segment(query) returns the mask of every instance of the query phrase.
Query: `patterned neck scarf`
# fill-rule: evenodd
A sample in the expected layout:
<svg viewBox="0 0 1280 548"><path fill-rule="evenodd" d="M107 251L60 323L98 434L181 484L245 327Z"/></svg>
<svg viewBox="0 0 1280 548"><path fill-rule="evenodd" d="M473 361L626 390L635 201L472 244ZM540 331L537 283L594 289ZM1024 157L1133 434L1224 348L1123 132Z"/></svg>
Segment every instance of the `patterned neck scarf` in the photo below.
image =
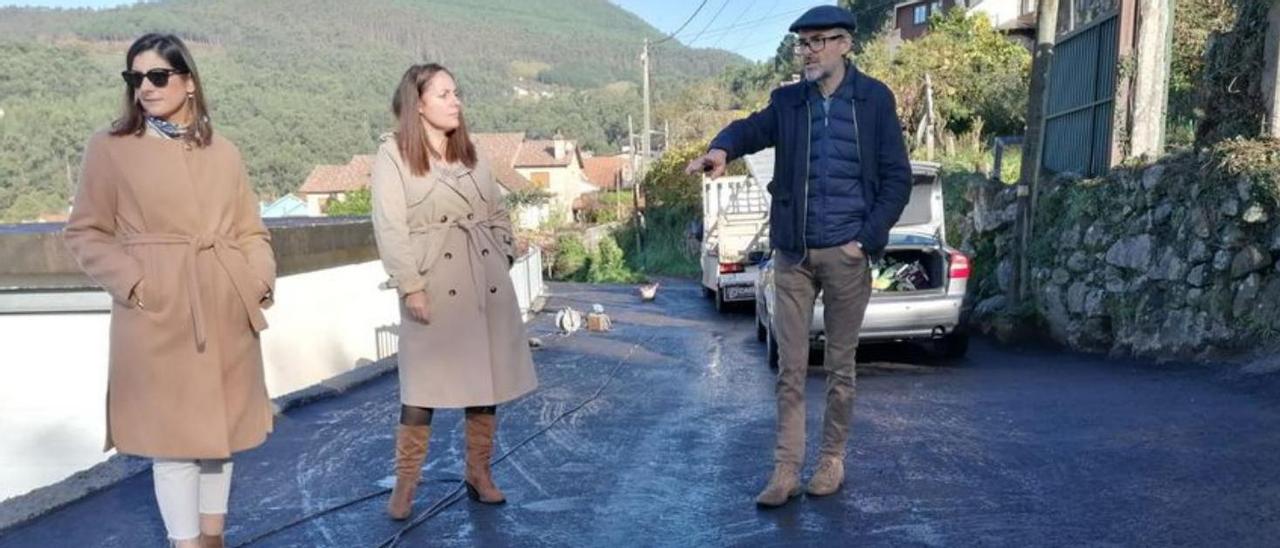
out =
<svg viewBox="0 0 1280 548"><path fill-rule="evenodd" d="M188 126L182 126L151 116L146 116L145 119L148 126L169 139L178 139L184 137L188 130Z"/></svg>

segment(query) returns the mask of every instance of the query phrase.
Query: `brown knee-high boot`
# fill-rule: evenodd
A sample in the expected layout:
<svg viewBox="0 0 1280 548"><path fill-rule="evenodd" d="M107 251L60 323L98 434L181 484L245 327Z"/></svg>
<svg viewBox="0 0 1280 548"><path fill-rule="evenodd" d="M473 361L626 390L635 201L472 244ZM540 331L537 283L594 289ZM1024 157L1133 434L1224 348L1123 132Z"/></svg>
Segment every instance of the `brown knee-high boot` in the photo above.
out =
<svg viewBox="0 0 1280 548"><path fill-rule="evenodd" d="M474 500L487 504L505 504L505 497L492 480L490 466L496 429L496 416L492 414L478 413L466 413L466 469L465 478L468 494Z"/></svg>
<svg viewBox="0 0 1280 548"><path fill-rule="evenodd" d="M398 425L395 449L395 469L396 481L387 508L388 515L394 520L404 520L410 516L415 492L421 477L421 468L426 458L431 427L428 425L416 426Z"/></svg>

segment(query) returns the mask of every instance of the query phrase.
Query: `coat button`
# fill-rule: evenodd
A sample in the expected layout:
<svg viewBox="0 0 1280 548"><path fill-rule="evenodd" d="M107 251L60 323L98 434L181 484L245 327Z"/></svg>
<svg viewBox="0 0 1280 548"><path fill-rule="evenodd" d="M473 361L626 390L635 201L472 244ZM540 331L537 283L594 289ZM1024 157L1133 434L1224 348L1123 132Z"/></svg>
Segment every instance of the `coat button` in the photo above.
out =
<svg viewBox="0 0 1280 548"><path fill-rule="evenodd" d="M489 254L489 250L487 249L483 249L481 253L483 255L481 256L486 256Z"/></svg>
<svg viewBox="0 0 1280 548"><path fill-rule="evenodd" d="M497 289L496 287L490 287L489 289L490 293L496 293Z"/></svg>
<svg viewBox="0 0 1280 548"><path fill-rule="evenodd" d="M448 217L447 216L443 216L440 218L440 222L443 223L448 221Z"/></svg>
<svg viewBox="0 0 1280 548"><path fill-rule="evenodd" d="M474 214L469 213L468 215L467 213L467 219L470 220L474 219Z"/></svg>
<svg viewBox="0 0 1280 548"><path fill-rule="evenodd" d="M447 252L444 254L444 258L447 260L452 259L452 255L451 252Z"/></svg>
<svg viewBox="0 0 1280 548"><path fill-rule="evenodd" d="M456 296L456 290L451 289L448 291L448 295L451 296Z"/></svg>

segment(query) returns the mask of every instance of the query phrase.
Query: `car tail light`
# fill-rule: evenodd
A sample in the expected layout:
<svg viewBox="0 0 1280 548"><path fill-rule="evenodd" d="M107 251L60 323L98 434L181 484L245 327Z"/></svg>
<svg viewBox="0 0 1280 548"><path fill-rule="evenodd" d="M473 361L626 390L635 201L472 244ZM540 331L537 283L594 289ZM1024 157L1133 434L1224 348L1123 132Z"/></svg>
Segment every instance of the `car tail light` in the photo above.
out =
<svg viewBox="0 0 1280 548"><path fill-rule="evenodd" d="M745 265L738 263L720 263L719 268L720 274L740 273L745 271Z"/></svg>
<svg viewBox="0 0 1280 548"><path fill-rule="evenodd" d="M966 279L970 277L971 271L970 259L960 252L952 251L950 254L949 278L954 279Z"/></svg>

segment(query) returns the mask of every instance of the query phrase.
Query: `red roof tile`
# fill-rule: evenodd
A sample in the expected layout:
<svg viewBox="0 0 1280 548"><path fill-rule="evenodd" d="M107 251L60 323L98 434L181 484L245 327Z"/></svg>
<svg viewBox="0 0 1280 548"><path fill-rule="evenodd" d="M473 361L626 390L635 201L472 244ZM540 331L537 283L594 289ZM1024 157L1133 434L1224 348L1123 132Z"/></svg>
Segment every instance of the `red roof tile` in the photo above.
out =
<svg viewBox="0 0 1280 548"><path fill-rule="evenodd" d="M515 165L522 168L545 167L564 167L569 165L577 149L571 150L566 146L566 154L560 159L555 158L555 144L553 140L525 140L516 159ZM566 140L566 145L573 146L575 142Z"/></svg>
<svg viewBox="0 0 1280 548"><path fill-rule="evenodd" d="M356 155L345 165L319 165L314 168L298 191L299 194L326 194L352 192L369 186L373 155Z"/></svg>
<svg viewBox="0 0 1280 548"><path fill-rule="evenodd" d="M628 163L628 156L607 156L584 158L583 163L585 174L589 182L598 188L607 189L616 188L623 180L625 169Z"/></svg>
<svg viewBox="0 0 1280 548"><path fill-rule="evenodd" d="M495 177L499 183L509 191L516 191L526 189L532 186L531 182L515 170L515 160L519 153L524 141L524 133L472 133L471 137L480 155L488 161Z"/></svg>

